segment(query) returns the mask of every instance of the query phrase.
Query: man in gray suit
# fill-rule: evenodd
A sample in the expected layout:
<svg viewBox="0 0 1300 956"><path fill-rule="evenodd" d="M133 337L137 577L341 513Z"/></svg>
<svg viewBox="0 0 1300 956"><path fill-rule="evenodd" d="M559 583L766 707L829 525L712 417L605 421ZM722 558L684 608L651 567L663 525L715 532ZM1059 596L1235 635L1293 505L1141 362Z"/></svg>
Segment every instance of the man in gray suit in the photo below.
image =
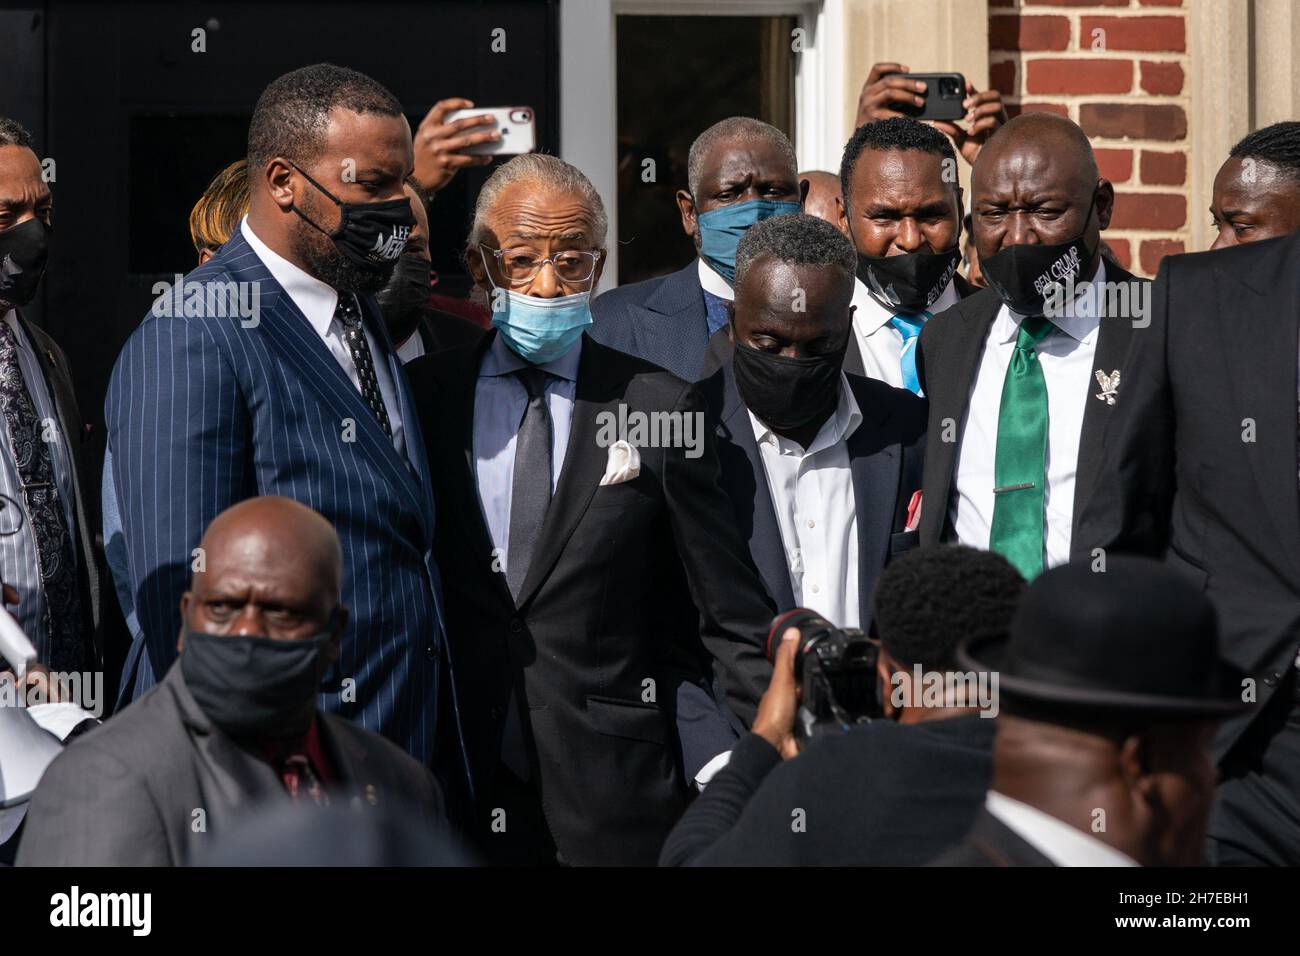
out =
<svg viewBox="0 0 1300 956"><path fill-rule="evenodd" d="M443 795L430 772L390 742L316 706L323 672L336 658L349 611L341 604L342 552L335 531L318 513L285 497L247 499L217 516L206 531L195 559L191 588L181 598L183 629L178 645L180 656L161 682L126 711L70 746L48 769L32 801L18 854L18 865L178 865L204 849L246 812L296 804L344 806L368 814L393 804L444 831Z"/></svg>

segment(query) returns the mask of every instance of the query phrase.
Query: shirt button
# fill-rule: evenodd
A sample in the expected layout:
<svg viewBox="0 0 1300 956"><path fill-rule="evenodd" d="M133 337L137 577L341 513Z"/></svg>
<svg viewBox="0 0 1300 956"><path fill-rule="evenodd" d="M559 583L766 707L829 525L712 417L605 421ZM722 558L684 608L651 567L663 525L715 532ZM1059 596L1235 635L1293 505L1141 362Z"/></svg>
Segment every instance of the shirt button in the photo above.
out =
<svg viewBox="0 0 1300 956"><path fill-rule="evenodd" d="M431 644L426 647L426 655L428 660L432 661L436 660L438 656L436 646Z"/></svg>
<svg viewBox="0 0 1300 956"><path fill-rule="evenodd" d="M509 623L508 628L510 633L517 634L521 632L523 628L522 621L518 618L512 618Z"/></svg>
<svg viewBox="0 0 1300 956"><path fill-rule="evenodd" d="M815 527L815 520L810 518L807 522L807 527L811 529Z"/></svg>
<svg viewBox="0 0 1300 956"><path fill-rule="evenodd" d="M813 594L820 594L820 589L819 585L814 584L811 589Z"/></svg>

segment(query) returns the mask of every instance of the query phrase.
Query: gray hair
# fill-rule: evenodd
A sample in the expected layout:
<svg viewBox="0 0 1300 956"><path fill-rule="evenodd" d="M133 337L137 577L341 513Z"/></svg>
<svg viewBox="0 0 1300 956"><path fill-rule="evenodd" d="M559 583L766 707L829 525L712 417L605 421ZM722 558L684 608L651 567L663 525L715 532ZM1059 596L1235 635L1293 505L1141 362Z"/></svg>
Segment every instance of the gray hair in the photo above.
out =
<svg viewBox="0 0 1300 956"><path fill-rule="evenodd" d="M0 117L0 147L7 146L33 147L33 139L30 132L15 120L5 117Z"/></svg>
<svg viewBox="0 0 1300 956"><path fill-rule="evenodd" d="M848 278L856 274L857 252L846 236L833 226L818 217L800 213L773 217L756 223L747 230L740 240L736 256L736 286L740 284L748 270L757 259L769 254L782 262L799 265L830 266L838 267Z"/></svg>
<svg viewBox="0 0 1300 956"><path fill-rule="evenodd" d="M688 187L692 197L696 197L700 181L704 174L705 161L716 145L724 140L755 140L767 142L786 154L792 176L798 176L798 161L795 151L789 139L782 131L767 123L751 117L738 116L721 120L703 131L693 142L688 153Z"/></svg>
<svg viewBox="0 0 1300 956"><path fill-rule="evenodd" d="M592 183L581 170L557 157L539 153L525 153L517 156L497 168L483 185L476 200L473 220L467 244L471 253L491 234L485 219L506 187L519 182L527 182L544 190L577 195L584 201L591 213L594 246L604 249L608 227L608 217L602 199Z"/></svg>

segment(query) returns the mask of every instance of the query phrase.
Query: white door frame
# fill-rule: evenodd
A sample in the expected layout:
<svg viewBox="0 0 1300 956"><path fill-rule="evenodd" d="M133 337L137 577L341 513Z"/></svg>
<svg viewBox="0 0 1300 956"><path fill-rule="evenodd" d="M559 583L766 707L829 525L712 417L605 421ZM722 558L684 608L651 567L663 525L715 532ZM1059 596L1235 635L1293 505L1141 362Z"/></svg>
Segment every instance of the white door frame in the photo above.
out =
<svg viewBox="0 0 1300 956"><path fill-rule="evenodd" d="M610 229L607 260L601 290L617 285L618 258L616 108L616 17L621 14L652 15L702 15L797 16L802 34L796 60L795 101L795 146L801 167L837 171L844 140L844 8L847 0L561 0L559 14L560 96L560 155L587 174L606 203Z"/></svg>

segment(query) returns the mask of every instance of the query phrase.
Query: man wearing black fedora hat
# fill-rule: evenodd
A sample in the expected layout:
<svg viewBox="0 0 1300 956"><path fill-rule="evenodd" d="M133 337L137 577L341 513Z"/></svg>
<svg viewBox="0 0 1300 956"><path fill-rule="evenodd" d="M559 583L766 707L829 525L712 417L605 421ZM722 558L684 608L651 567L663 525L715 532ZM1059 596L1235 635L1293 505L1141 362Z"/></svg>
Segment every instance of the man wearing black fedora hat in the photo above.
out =
<svg viewBox="0 0 1300 956"><path fill-rule="evenodd" d="M1028 587L1007 638L972 638L959 651L961 667L998 673L1001 694L991 787L967 839L935 862L947 866L1084 866L1195 865L1202 862L1206 826L1214 795L1215 769L1209 752L1216 721L1244 709L1219 660L1216 616L1208 600L1180 573L1150 558L1112 557L1104 573L1076 563L1049 570Z"/></svg>

